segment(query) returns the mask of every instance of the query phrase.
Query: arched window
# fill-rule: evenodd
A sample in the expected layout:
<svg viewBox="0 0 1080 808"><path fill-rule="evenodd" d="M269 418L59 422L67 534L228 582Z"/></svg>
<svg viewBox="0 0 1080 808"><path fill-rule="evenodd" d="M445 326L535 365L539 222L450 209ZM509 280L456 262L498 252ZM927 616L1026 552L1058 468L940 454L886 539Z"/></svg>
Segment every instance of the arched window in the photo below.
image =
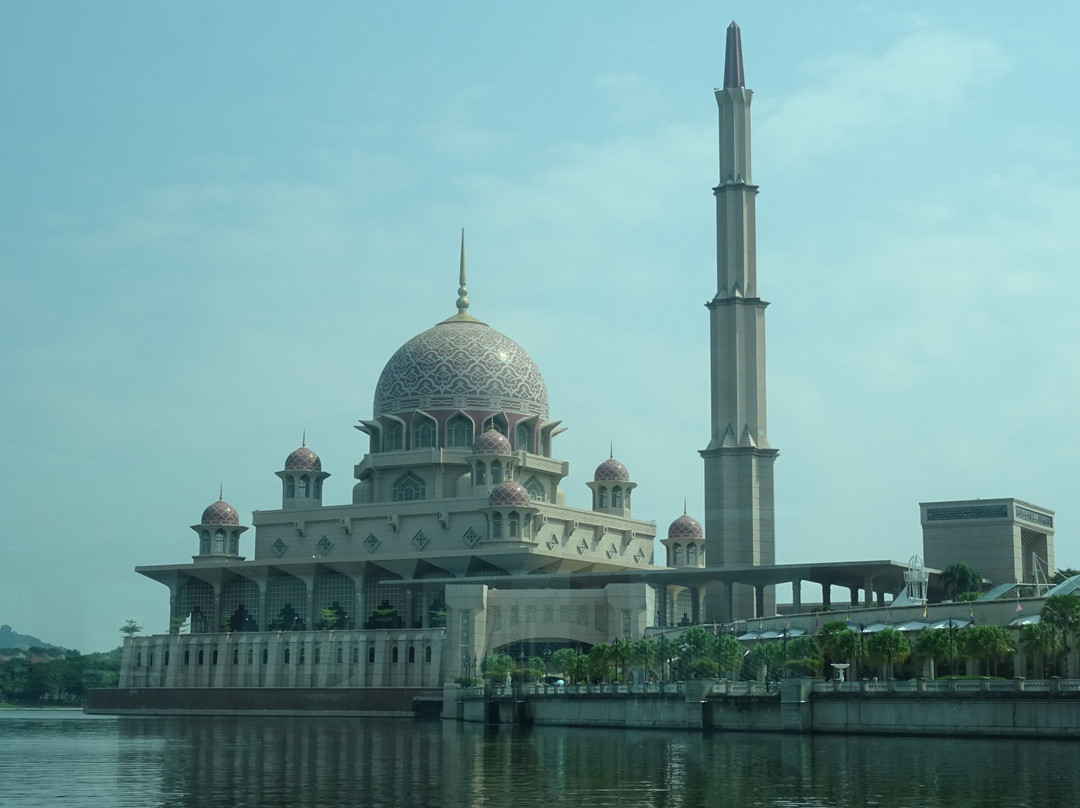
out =
<svg viewBox="0 0 1080 808"><path fill-rule="evenodd" d="M170 652L167 648L164 653L163 660L163 665L168 666L170 658Z"/></svg>
<svg viewBox="0 0 1080 808"><path fill-rule="evenodd" d="M546 492L542 483L534 476L530 476L524 486L531 500L538 501L546 501Z"/></svg>
<svg viewBox="0 0 1080 808"><path fill-rule="evenodd" d="M285 477L285 494L286 498L295 498L295 479L290 475Z"/></svg>
<svg viewBox="0 0 1080 808"><path fill-rule="evenodd" d="M262 651L262 664L268 664L268 649L264 647Z"/></svg>
<svg viewBox="0 0 1080 808"><path fill-rule="evenodd" d="M399 660L399 651L398 647L394 646L391 651L391 663L396 664Z"/></svg>
<svg viewBox="0 0 1080 808"><path fill-rule="evenodd" d="M675 544L673 548L673 558L675 566L681 566L683 563L683 549L681 545Z"/></svg>
<svg viewBox="0 0 1080 808"><path fill-rule="evenodd" d="M297 498L306 498L309 496L310 484L310 478L305 474L300 477L297 487Z"/></svg>
<svg viewBox="0 0 1080 808"><path fill-rule="evenodd" d="M491 520L492 534L492 538L502 538L503 530L502 515L497 512L492 514Z"/></svg>
<svg viewBox="0 0 1080 808"><path fill-rule="evenodd" d="M249 647L247 654L247 664L249 665L253 664L254 655L253 654L253 649Z"/></svg>
<svg viewBox="0 0 1080 808"><path fill-rule="evenodd" d="M313 483L313 498L321 500L322 490L322 478L316 478Z"/></svg>
<svg viewBox="0 0 1080 808"><path fill-rule="evenodd" d="M302 665L306 663L306 646L301 645L299 649L298 660L298 664Z"/></svg>
<svg viewBox="0 0 1080 808"><path fill-rule="evenodd" d="M486 465L482 462L477 462L474 469L474 485L482 485L486 484Z"/></svg>
<svg viewBox="0 0 1080 808"><path fill-rule="evenodd" d="M238 535L236 531L231 531L230 534L229 546L230 548L229 552L234 555L238 554Z"/></svg>
<svg viewBox="0 0 1080 808"><path fill-rule="evenodd" d="M185 649L184 653L183 664L188 665L190 661L190 649Z"/></svg>
<svg viewBox="0 0 1080 808"><path fill-rule="evenodd" d="M501 462L497 460L491 462L491 481L492 485L497 485L503 481L503 468Z"/></svg>
<svg viewBox="0 0 1080 808"><path fill-rule="evenodd" d="M336 663L340 665L343 661L343 649L339 646L336 651Z"/></svg>
<svg viewBox="0 0 1080 808"><path fill-rule="evenodd" d="M597 489L597 505L599 508L603 508L607 507L608 494L607 487L602 486Z"/></svg>
<svg viewBox="0 0 1080 808"><path fill-rule="evenodd" d="M352 664L358 664L360 660L360 650L358 646L354 646L352 654Z"/></svg>
<svg viewBox="0 0 1080 808"><path fill-rule="evenodd" d="M696 566L698 562L697 546L694 544L687 545L687 564L691 566Z"/></svg>
<svg viewBox="0 0 1080 808"><path fill-rule="evenodd" d="M522 533L523 538L532 538L533 515L530 512L524 515L524 525Z"/></svg>
<svg viewBox="0 0 1080 808"><path fill-rule="evenodd" d="M397 478L393 485L392 496L392 501L406 501L423 500L425 497L425 484L422 478L409 471Z"/></svg>
<svg viewBox="0 0 1080 808"><path fill-rule="evenodd" d="M519 424L515 431L515 449L531 452L533 447L532 431L529 425L525 424Z"/></svg>
<svg viewBox="0 0 1080 808"><path fill-rule="evenodd" d="M239 648L234 648L232 657L232 664L236 665L239 664Z"/></svg>
<svg viewBox="0 0 1080 808"><path fill-rule="evenodd" d="M429 448L435 446L435 426L433 422L425 418L414 428L413 444L413 448Z"/></svg>
<svg viewBox="0 0 1080 808"><path fill-rule="evenodd" d="M210 550L210 537L208 532L204 531L201 534L201 539L200 546L202 555L209 554Z"/></svg>
<svg viewBox="0 0 1080 808"><path fill-rule="evenodd" d="M289 648L285 648L284 651L283 660L284 664L290 664L291 652Z"/></svg>
<svg viewBox="0 0 1080 808"><path fill-rule="evenodd" d="M136 659L135 666L140 668L142 665L142 652L138 651L136 655Z"/></svg>
<svg viewBox="0 0 1080 808"><path fill-rule="evenodd" d="M223 553L225 545L225 532L221 528L214 532L213 547L213 553Z"/></svg>
<svg viewBox="0 0 1080 808"><path fill-rule="evenodd" d="M410 664L415 662L415 649L413 645L408 648L408 653L407 657Z"/></svg>
<svg viewBox="0 0 1080 808"><path fill-rule="evenodd" d="M386 436L386 451L400 451L403 447L403 429L402 425L398 423L394 423L387 431Z"/></svg>
<svg viewBox="0 0 1080 808"><path fill-rule="evenodd" d="M148 665L149 667L153 667L154 663L154 653L152 649L149 653L148 658Z"/></svg>
<svg viewBox="0 0 1080 808"><path fill-rule="evenodd" d="M375 661L375 650L373 646L368 649L368 663L372 665Z"/></svg>
<svg viewBox="0 0 1080 808"><path fill-rule="evenodd" d="M316 645L314 649L314 653L313 658L314 664L319 664L321 660L321 645Z"/></svg>
<svg viewBox="0 0 1080 808"><path fill-rule="evenodd" d="M509 539L519 538L520 534L520 514L516 511L512 511L508 516L507 522Z"/></svg>
<svg viewBox="0 0 1080 808"><path fill-rule="evenodd" d="M430 646L425 647L425 652L424 659L425 663L430 663L432 656L432 650Z"/></svg>
<svg viewBox="0 0 1080 808"><path fill-rule="evenodd" d="M472 424L464 417L459 415L451 419L447 425L447 446L452 447L466 447L472 444Z"/></svg>
<svg viewBox="0 0 1080 808"><path fill-rule="evenodd" d="M197 664L201 666L204 664L204 650L200 649L197 653Z"/></svg>
<svg viewBox="0 0 1080 808"><path fill-rule="evenodd" d="M613 508L622 508L623 494L621 487L616 486L612 488L611 497L611 504Z"/></svg>

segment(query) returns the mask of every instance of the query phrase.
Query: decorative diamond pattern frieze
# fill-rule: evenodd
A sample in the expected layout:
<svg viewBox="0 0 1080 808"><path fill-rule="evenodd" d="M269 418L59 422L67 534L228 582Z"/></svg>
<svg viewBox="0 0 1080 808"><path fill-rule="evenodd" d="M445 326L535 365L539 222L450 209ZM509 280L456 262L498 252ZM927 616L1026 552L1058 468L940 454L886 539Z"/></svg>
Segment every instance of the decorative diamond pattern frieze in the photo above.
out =
<svg viewBox="0 0 1080 808"><path fill-rule="evenodd" d="M278 557L281 557L287 549L288 545L279 537L272 546L272 548Z"/></svg>
<svg viewBox="0 0 1080 808"><path fill-rule="evenodd" d="M633 558L636 563L641 563L645 555L642 549L639 547L635 553L634 552Z"/></svg>
<svg viewBox="0 0 1080 808"><path fill-rule="evenodd" d="M374 552L380 545L381 541L376 537L374 533L370 533L364 541L364 545L370 552Z"/></svg>
<svg viewBox="0 0 1080 808"><path fill-rule="evenodd" d="M321 555L326 555L333 547L333 542L324 534L315 545Z"/></svg>
<svg viewBox="0 0 1080 808"><path fill-rule="evenodd" d="M589 547L585 539L582 539L579 543L577 547L579 554L583 555L588 552Z"/></svg>
<svg viewBox="0 0 1080 808"><path fill-rule="evenodd" d="M613 559L617 555L617 551L613 543L609 547L606 552L606 554L609 559Z"/></svg>
<svg viewBox="0 0 1080 808"><path fill-rule="evenodd" d="M418 530L412 539L413 544L417 547L418 550L423 550L430 539L424 534L422 530Z"/></svg>
<svg viewBox="0 0 1080 808"><path fill-rule="evenodd" d="M549 539L546 544L549 550L554 550L558 544L558 540L553 534Z"/></svg>
<svg viewBox="0 0 1080 808"><path fill-rule="evenodd" d="M463 541L470 547L474 546L480 538L478 533L471 527L469 527L462 536Z"/></svg>

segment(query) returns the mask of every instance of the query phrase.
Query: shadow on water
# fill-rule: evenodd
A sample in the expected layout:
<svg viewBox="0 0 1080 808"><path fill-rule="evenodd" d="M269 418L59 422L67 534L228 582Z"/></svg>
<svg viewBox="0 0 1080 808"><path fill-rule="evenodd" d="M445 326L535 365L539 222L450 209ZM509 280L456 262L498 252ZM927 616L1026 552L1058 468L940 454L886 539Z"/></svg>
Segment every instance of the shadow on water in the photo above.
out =
<svg viewBox="0 0 1080 808"><path fill-rule="evenodd" d="M1075 762L1080 746L1068 742L1017 740L888 738L762 734L709 734L549 728L515 729L435 722L317 717L92 719L0 716L0 776L5 784L2 801L13 806L54 805L78 797L77 804L192 806L549 806L553 805L608 806L786 805L791 806L1046 806L1063 804L1080 791L1080 777Z"/></svg>

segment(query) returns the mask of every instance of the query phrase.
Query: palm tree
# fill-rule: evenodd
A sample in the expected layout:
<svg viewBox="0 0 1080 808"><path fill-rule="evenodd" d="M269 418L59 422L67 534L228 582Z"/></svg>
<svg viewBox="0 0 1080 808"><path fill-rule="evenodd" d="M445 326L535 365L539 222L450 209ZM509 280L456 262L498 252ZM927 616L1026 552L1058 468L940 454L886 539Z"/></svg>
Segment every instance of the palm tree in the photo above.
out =
<svg viewBox="0 0 1080 808"><path fill-rule="evenodd" d="M1004 628L996 625L987 624L965 628L961 633L961 645L967 657L978 660L985 660L987 664L986 675L991 675L990 666L992 661L996 661L1010 654L1014 649L1010 638Z"/></svg>
<svg viewBox="0 0 1080 808"><path fill-rule="evenodd" d="M871 635L868 644L868 650L871 661L885 665L887 678L892 678L894 665L899 664L906 660L910 654L910 646L904 635L895 629L886 628Z"/></svg>
<svg viewBox="0 0 1080 808"><path fill-rule="evenodd" d="M1040 613L1040 623L1048 624L1060 633L1061 645L1061 653L1064 658L1064 676L1069 676L1068 658L1069 654L1068 636L1080 628L1080 599L1074 594L1054 595L1047 598Z"/></svg>
<svg viewBox="0 0 1080 808"><path fill-rule="evenodd" d="M836 662L848 664L854 655L858 636L844 621L830 621L822 625L814 635L826 663Z"/></svg>
<svg viewBox="0 0 1080 808"><path fill-rule="evenodd" d="M1059 637L1057 629L1048 623L1041 622L1022 626L1019 637L1020 645L1026 655L1037 660L1040 664L1039 668L1041 675L1045 675L1048 662L1056 656L1059 644Z"/></svg>
<svg viewBox="0 0 1080 808"><path fill-rule="evenodd" d="M950 637L944 629L923 629L918 635L914 644L914 652L917 657L930 660L933 665L933 677L937 677L937 664L950 659Z"/></svg>
<svg viewBox="0 0 1080 808"><path fill-rule="evenodd" d="M980 574L965 563L961 562L955 562L948 565L942 573L941 580L945 588L946 595L949 599L956 600L962 595L969 592L981 592L982 586L982 578Z"/></svg>
<svg viewBox="0 0 1080 808"><path fill-rule="evenodd" d="M725 634L718 638L717 656L720 667L720 676L730 673L734 679L743 660L743 650L739 642L733 635Z"/></svg>

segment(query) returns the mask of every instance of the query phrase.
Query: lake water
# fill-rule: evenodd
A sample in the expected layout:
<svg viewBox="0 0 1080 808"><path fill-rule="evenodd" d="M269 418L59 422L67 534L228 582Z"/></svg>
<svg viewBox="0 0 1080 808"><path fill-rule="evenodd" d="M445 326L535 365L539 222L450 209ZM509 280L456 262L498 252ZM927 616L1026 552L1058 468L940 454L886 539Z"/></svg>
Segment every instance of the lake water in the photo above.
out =
<svg viewBox="0 0 1080 808"><path fill-rule="evenodd" d="M306 718L120 718L82 715L76 711L0 711L0 806L261 806L515 806L749 806L905 806L934 808L992 806L1062 806L1080 797L1080 743L1060 741L841 737L538 728L519 730L430 721Z"/></svg>

